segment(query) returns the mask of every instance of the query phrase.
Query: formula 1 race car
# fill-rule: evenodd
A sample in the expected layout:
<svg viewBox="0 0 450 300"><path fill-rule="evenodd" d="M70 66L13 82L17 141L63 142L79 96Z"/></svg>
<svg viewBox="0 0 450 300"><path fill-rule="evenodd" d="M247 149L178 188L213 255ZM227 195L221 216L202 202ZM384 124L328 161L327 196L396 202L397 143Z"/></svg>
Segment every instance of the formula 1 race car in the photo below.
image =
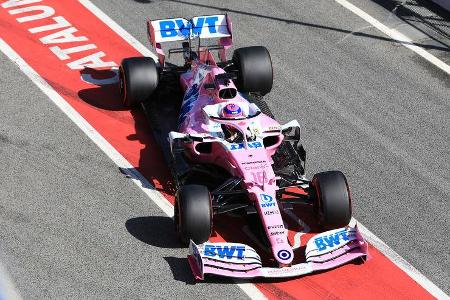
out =
<svg viewBox="0 0 450 300"><path fill-rule="evenodd" d="M243 278L262 277L292 277L333 268L357 259L367 257L367 245L356 227L348 226L352 212L349 188L345 176L340 171L331 171L315 174L310 182L305 176L305 151L301 143L300 124L295 120L283 125L276 122L262 97L272 90L273 74L271 58L266 47L256 46L236 49L231 60L227 60L226 52L232 45L232 27L228 15L197 16L189 20L178 18L151 21L147 22L149 38L158 55L158 62L146 57L125 58L120 66L120 89L125 106L142 105L151 122L154 134L162 148L172 173L177 190L174 207L174 222L181 242L190 248L188 259L195 277L202 280L206 274ZM208 243L213 227L213 220L231 212L241 214L246 217L255 216L263 233L264 244L271 250L276 266L263 267L260 257L252 247L239 243ZM319 223L326 230L310 239L306 246L304 263L293 264L294 253L287 237L282 211L292 205L309 205L313 207ZM160 43L182 41L182 47L170 49L168 54L181 53L184 59L184 66L175 66L167 63ZM299 191L293 199L285 200L282 194L294 187ZM218 44L203 46L199 41L211 38L218 39ZM214 58L212 50L218 50L219 62ZM198 40L194 50L193 43Z"/></svg>

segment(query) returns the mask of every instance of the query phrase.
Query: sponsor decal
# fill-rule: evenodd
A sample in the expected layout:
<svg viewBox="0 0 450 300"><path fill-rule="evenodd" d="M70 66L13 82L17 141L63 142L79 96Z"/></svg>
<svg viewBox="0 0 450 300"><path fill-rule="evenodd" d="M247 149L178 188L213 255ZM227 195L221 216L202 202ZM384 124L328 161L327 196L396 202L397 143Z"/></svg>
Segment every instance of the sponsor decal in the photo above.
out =
<svg viewBox="0 0 450 300"><path fill-rule="evenodd" d="M276 243L279 244L284 244L285 243L284 239L280 238L276 238Z"/></svg>
<svg viewBox="0 0 450 300"><path fill-rule="evenodd" d="M198 99L199 93L199 85L197 84L193 84L186 93L183 102L180 112L179 119L179 124L181 124L185 121L187 116L192 109L196 100Z"/></svg>
<svg viewBox="0 0 450 300"><path fill-rule="evenodd" d="M289 260L291 258L292 254L287 250L281 250L277 252L277 257L282 260Z"/></svg>
<svg viewBox="0 0 450 300"><path fill-rule="evenodd" d="M268 183L268 179L266 175L265 171L261 171L259 172L252 172L253 180L254 182L259 184L262 185L266 183Z"/></svg>
<svg viewBox="0 0 450 300"><path fill-rule="evenodd" d="M234 143L229 145L229 149L233 151L234 150L238 150L245 149L244 143ZM246 144L248 144L248 148L252 149L261 148L263 147L263 144L260 142L250 142Z"/></svg>
<svg viewBox="0 0 450 300"><path fill-rule="evenodd" d="M271 225L267 227L269 230L272 229L284 229L284 225Z"/></svg>
<svg viewBox="0 0 450 300"><path fill-rule="evenodd" d="M278 235L282 235L286 232L282 231L274 231L276 232L271 232L270 235L273 236Z"/></svg>
<svg viewBox="0 0 450 300"><path fill-rule="evenodd" d="M205 17L199 17L192 20L190 22L184 19L163 20L159 22L161 37L164 38L168 38L180 36L189 37L191 29L193 36L200 35L204 27L208 29L210 33L217 33L216 24L219 20L218 16L209 16Z"/></svg>
<svg viewBox="0 0 450 300"><path fill-rule="evenodd" d="M263 165L251 166L247 166L243 168L247 171L252 170L258 170L266 168L268 166L265 164Z"/></svg>
<svg viewBox="0 0 450 300"><path fill-rule="evenodd" d="M224 136L223 132L221 128L221 124L219 123L214 122L210 122L209 127L208 125L209 135L211 135L213 137L224 138ZM212 99L209 100L212 101Z"/></svg>
<svg viewBox="0 0 450 300"><path fill-rule="evenodd" d="M279 131L281 130L281 126L270 126L266 128L265 127L265 131Z"/></svg>
<svg viewBox="0 0 450 300"><path fill-rule="evenodd" d="M260 197L262 201L262 203L260 204L262 208L274 207L276 206L275 201L274 201L272 196L265 194L260 194Z"/></svg>
<svg viewBox="0 0 450 300"><path fill-rule="evenodd" d="M345 229L332 234L327 236L323 236L315 238L314 242L319 252L327 249L328 248L333 248L334 246L338 246L344 241L348 241L349 239L349 235L348 237L347 232Z"/></svg>
<svg viewBox="0 0 450 300"><path fill-rule="evenodd" d="M179 116L179 125L183 124L192 110L199 96L200 86L201 83L206 76L209 71L208 69L201 66L199 66L194 76L194 80L193 80L192 84L186 92L184 96Z"/></svg>
<svg viewBox="0 0 450 300"><path fill-rule="evenodd" d="M279 214L281 213L277 210L272 210L274 211L266 211L265 210L264 215L274 215Z"/></svg>
<svg viewBox="0 0 450 300"><path fill-rule="evenodd" d="M245 170L247 171L252 170L258 170L266 168L268 166L266 161L262 160L263 161L257 161L243 162L242 165L243 165Z"/></svg>
<svg viewBox="0 0 450 300"><path fill-rule="evenodd" d="M265 163L267 162L263 160L261 161L255 161L243 162L242 165L251 164Z"/></svg>
<svg viewBox="0 0 450 300"><path fill-rule="evenodd" d="M255 138L261 134L262 129L259 123L257 122L252 122L248 127L248 129L250 133L251 136Z"/></svg>
<svg viewBox="0 0 450 300"><path fill-rule="evenodd" d="M210 122L209 127L210 130L213 131L221 131L221 124L216 122ZM209 100L212 101L212 99Z"/></svg>
<svg viewBox="0 0 450 300"><path fill-rule="evenodd" d="M309 266L306 264L299 264L288 268L276 268L268 269L267 272L268 275L287 274L299 273L301 274L310 273Z"/></svg>
<svg viewBox="0 0 450 300"><path fill-rule="evenodd" d="M245 246L223 246L207 244L204 247L204 256L212 257L216 257L230 259L234 258L243 259L244 257Z"/></svg>
<svg viewBox="0 0 450 300"><path fill-rule="evenodd" d="M47 47L59 60L64 61L69 69L74 70L83 70L87 68L93 69L112 70L110 77L101 79L94 80L89 74L82 73L81 79L89 84L102 85L114 84L118 82L117 69L118 64L104 57L108 57L95 43L91 42L88 37L84 35L63 16L58 14L53 7L45 5L24 6L43 0L10 0L2 3L1 7L8 10L8 14L16 16L17 23L24 23L30 33L39 37L39 42Z"/></svg>

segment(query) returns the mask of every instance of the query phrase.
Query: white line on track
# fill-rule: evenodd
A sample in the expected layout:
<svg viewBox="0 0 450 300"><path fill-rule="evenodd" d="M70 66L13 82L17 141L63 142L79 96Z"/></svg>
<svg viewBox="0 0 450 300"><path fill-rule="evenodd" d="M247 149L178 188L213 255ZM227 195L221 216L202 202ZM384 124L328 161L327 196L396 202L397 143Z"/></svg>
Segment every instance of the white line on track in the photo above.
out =
<svg viewBox="0 0 450 300"><path fill-rule="evenodd" d="M413 40L400 32L396 29L390 28L380 22L359 8L352 4L346 0L334 0L338 3L349 10L369 23L374 27L412 51L421 56L431 63L439 68L448 74L450 74L450 66L433 55L424 49L414 44Z"/></svg>
<svg viewBox="0 0 450 300"><path fill-rule="evenodd" d="M76 111L30 66L8 45L0 37L0 49L9 59L15 63L28 78L49 97L52 102L57 106L119 167L127 173L135 184L169 217L173 217L173 207L136 169L113 147ZM394 263L433 295L439 299L443 299L448 298L448 296L383 242L363 226L359 223L360 230L367 240ZM143 55L155 58L156 56L92 3L88 0L79 0L79 2L92 12ZM238 283L238 286L252 299L264 299L266 298L258 288L250 283ZM347 2L340 0L335 0L338 2Z"/></svg>
<svg viewBox="0 0 450 300"><path fill-rule="evenodd" d="M438 287L415 268L374 234L359 222L355 219L353 217L350 224L357 224L359 230L366 240L383 254L393 263L399 268L405 272L410 277L424 288L432 295L438 299L450 299L450 297L447 295Z"/></svg>
<svg viewBox="0 0 450 300"><path fill-rule="evenodd" d="M79 2L107 25L115 32L120 36L128 43L144 56L151 57L157 61L157 56L141 43L128 32L107 15L94 4L88 0L78 0Z"/></svg>
<svg viewBox="0 0 450 300"><path fill-rule="evenodd" d="M0 266L0 300L21 300L22 298L17 290L8 274L5 269L1 264Z"/></svg>

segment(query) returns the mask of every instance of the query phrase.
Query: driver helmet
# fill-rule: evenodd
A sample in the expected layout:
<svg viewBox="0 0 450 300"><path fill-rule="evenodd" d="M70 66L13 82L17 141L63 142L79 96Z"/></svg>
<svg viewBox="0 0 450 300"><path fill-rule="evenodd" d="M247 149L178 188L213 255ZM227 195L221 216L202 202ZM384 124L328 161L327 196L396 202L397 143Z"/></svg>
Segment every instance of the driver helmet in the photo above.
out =
<svg viewBox="0 0 450 300"><path fill-rule="evenodd" d="M243 116L243 112L241 108L237 104L231 103L232 104L227 104L223 109L222 113L222 117L227 118L238 118Z"/></svg>

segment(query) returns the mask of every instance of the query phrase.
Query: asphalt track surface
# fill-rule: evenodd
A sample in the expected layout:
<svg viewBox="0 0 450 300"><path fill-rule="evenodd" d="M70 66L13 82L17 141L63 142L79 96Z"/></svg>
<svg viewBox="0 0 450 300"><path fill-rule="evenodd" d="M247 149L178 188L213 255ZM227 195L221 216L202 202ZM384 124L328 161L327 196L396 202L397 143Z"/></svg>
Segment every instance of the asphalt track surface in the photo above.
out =
<svg viewBox="0 0 450 300"><path fill-rule="evenodd" d="M147 44L144 20L176 16L188 16L228 12L233 20L235 46L264 45L271 51L275 69L275 86L267 101L280 122L297 118L303 126L304 144L308 152L307 175L328 169L339 169L346 173L352 188L354 203L354 216L392 248L448 294L450 290L449 224L450 138L450 84L448 76L407 49L391 41L364 21L333 1L305 1L300 5L294 1L239 2L139 1L92 1L141 42ZM2 259L24 298L143 298L180 298L184 295L194 298L241 298L245 295L233 284L193 284L185 258L186 251L178 248L169 220L126 178L118 174L117 167L66 118L11 62L1 55L1 84L0 137L2 168L0 199L0 246L3 253ZM382 21L390 17L386 10L370 2L360 2L359 6ZM139 229L129 229L135 217L145 217L153 232L139 239ZM364 35L346 35L361 28ZM437 54L445 59L448 53L441 51Z"/></svg>

